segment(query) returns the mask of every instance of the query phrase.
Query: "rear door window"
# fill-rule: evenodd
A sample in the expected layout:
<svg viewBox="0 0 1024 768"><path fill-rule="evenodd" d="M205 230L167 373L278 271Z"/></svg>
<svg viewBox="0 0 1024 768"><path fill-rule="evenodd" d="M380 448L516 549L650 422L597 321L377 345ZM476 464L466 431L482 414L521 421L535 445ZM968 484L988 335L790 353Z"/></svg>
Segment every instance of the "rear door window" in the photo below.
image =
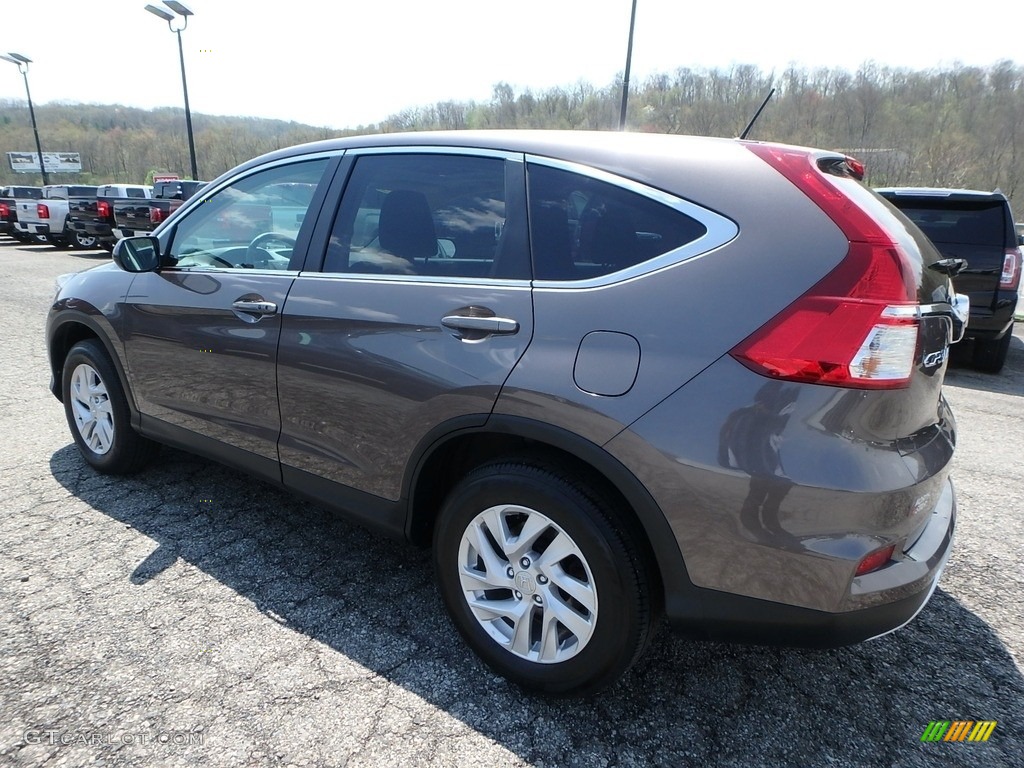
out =
<svg viewBox="0 0 1024 768"><path fill-rule="evenodd" d="M517 259L511 273L505 267L514 261L502 255L513 248L504 236L507 218L505 162L504 158L438 153L413 153L405 154L370 154L358 157L347 184L333 227L324 265L324 272L470 278L529 278L526 259Z"/></svg>

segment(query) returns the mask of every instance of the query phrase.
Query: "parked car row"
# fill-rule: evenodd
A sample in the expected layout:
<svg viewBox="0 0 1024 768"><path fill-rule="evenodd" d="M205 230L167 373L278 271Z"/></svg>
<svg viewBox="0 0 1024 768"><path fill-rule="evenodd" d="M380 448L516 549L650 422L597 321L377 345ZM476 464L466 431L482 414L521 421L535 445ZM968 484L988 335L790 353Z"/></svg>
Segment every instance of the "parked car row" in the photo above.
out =
<svg viewBox="0 0 1024 768"><path fill-rule="evenodd" d="M0 188L0 231L24 242L47 242L57 247L102 248L110 250L120 237L151 231L179 206L207 184L203 181L169 181L157 183L155 187L128 184L88 185L9 186Z"/></svg>

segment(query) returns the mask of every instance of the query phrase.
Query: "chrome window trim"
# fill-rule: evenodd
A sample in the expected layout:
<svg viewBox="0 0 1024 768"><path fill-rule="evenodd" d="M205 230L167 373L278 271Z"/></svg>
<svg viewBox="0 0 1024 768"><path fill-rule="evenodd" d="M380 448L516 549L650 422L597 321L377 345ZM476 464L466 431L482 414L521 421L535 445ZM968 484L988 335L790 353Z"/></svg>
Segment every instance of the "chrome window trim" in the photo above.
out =
<svg viewBox="0 0 1024 768"><path fill-rule="evenodd" d="M299 278L308 279L343 280L363 283L400 284L430 284L436 286L497 288L506 289L529 290L533 287L530 280L518 279L463 277L449 277L426 275L386 275L367 273L330 273L309 270L298 273Z"/></svg>
<svg viewBox="0 0 1024 768"><path fill-rule="evenodd" d="M201 197L197 194L184 203L178 210L182 211L179 218L188 215L189 211L202 204L205 199L218 193L222 190L256 173L276 167L321 159L329 159L345 155L348 150L331 150L301 155L297 155L270 161L227 178L215 187L209 188L204 188L204 193Z"/></svg>
<svg viewBox="0 0 1024 768"><path fill-rule="evenodd" d="M697 239L650 259L598 277L580 280L535 280L534 285L540 290L588 289L600 288L638 278L710 252L728 243L738 236L739 229L735 222L722 215L664 191L610 172L577 163L528 154L526 162L582 175L635 193L680 212L698 221L706 227L706 233Z"/></svg>

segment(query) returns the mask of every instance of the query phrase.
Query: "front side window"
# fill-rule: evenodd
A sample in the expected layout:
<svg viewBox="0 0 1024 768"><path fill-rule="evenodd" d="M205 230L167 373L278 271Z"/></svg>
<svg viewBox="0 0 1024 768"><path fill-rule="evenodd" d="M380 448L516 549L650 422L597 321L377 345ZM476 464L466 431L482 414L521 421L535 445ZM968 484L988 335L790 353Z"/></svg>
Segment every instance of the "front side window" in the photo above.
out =
<svg viewBox="0 0 1024 768"><path fill-rule="evenodd" d="M507 215L504 160L499 158L435 154L383 154L358 157L351 174L333 226L324 267L324 272L485 278L497 276Z"/></svg>
<svg viewBox="0 0 1024 768"><path fill-rule="evenodd" d="M581 280L603 276L660 256L695 240L708 233L705 225L682 212L637 193L582 174L538 164L529 164L528 169L530 239L536 278L544 280Z"/></svg>
<svg viewBox="0 0 1024 768"><path fill-rule="evenodd" d="M241 268L258 269L287 269L297 237L329 159L323 158L273 167L247 176L206 198L177 224L168 254L179 267Z"/></svg>

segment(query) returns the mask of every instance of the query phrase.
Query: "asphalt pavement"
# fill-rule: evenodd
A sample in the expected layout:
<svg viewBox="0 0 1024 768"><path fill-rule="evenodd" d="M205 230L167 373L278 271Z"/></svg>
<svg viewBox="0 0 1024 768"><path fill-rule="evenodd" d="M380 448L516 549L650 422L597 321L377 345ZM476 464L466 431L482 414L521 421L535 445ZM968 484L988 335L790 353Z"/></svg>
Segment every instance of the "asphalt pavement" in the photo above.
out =
<svg viewBox="0 0 1024 768"><path fill-rule="evenodd" d="M107 254L18 245L0 235L1 335L0 434L7 437L0 461L0 761L2 766L682 766L1024 766L1024 467L1024 327L1017 331L1005 371L996 377L955 367L948 375L946 392L958 419L959 443L954 473L960 507L956 547L932 601L912 624L884 638L837 650L813 651L687 641L662 629L645 658L618 686L593 699L554 701L529 696L489 672L464 645L444 613L426 551L369 532L240 473L167 448L152 469L129 479L98 476L78 457L59 403L50 395L42 327L57 275L104 263ZM930 721L997 721L988 742L921 742Z"/></svg>

